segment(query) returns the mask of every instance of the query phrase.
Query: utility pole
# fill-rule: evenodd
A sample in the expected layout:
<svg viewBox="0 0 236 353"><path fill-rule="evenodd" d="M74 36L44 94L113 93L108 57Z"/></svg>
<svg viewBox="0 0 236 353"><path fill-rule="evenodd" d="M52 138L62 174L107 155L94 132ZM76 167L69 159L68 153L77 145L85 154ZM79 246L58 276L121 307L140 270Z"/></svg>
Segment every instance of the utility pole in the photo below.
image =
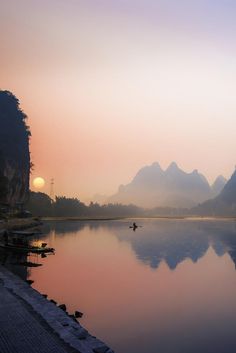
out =
<svg viewBox="0 0 236 353"><path fill-rule="evenodd" d="M53 177L50 181L50 197L53 202L55 198L54 191L54 181Z"/></svg>

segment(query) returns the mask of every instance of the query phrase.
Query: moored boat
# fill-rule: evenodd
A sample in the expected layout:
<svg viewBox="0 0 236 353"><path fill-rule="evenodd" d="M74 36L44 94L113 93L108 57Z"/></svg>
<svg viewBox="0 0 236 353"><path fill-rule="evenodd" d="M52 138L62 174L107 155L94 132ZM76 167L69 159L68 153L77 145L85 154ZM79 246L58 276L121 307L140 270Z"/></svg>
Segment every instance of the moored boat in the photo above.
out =
<svg viewBox="0 0 236 353"><path fill-rule="evenodd" d="M4 249L8 251L11 251L25 253L36 253L40 254L47 253L52 253L56 250L54 248L38 246L30 246L18 244L2 244L1 242L0 247L0 248Z"/></svg>

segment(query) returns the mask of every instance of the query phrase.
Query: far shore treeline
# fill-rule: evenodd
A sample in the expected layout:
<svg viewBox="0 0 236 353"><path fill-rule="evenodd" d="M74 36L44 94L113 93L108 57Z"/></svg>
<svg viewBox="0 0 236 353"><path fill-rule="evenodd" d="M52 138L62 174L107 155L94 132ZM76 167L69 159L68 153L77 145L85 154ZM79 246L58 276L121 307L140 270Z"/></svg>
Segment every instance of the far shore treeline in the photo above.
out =
<svg viewBox="0 0 236 353"><path fill-rule="evenodd" d="M132 204L128 205L116 204L111 203L102 205L92 202L88 206L76 198L68 198L64 196L57 196L54 201L46 194L39 192L32 192L31 190L29 200L25 206L27 210L31 212L33 216L48 217L85 217L92 218L96 217L105 218L134 217L152 217L157 215L170 216L180 216L188 213L188 209L161 208L145 209Z"/></svg>

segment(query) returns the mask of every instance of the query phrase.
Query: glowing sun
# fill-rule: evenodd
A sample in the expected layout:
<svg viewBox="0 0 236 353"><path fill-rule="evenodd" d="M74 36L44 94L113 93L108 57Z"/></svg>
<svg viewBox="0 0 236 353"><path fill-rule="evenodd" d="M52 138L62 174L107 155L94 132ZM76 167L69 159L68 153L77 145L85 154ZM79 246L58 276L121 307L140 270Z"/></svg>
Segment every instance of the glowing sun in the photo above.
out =
<svg viewBox="0 0 236 353"><path fill-rule="evenodd" d="M34 178L33 182L33 186L38 189L39 189L43 188L45 184L45 180L41 177L38 177Z"/></svg>

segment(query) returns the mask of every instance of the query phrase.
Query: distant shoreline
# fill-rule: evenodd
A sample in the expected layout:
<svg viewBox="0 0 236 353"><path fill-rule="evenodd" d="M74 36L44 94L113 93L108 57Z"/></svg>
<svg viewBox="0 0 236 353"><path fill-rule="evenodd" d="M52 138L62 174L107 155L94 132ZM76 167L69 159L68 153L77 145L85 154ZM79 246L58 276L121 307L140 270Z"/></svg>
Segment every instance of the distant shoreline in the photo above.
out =
<svg viewBox="0 0 236 353"><path fill-rule="evenodd" d="M55 221L85 221L83 222L90 221L110 221L119 220L148 219L169 220L183 220L196 221L194 220L203 221L223 221L221 220L230 221L236 221L236 215L235 217L231 216L227 217L228 216L211 216L213 217L207 216L165 216L145 217L138 216L136 217L121 217L99 218L73 217L42 217L40 218L41 220L46 222Z"/></svg>
<svg viewBox="0 0 236 353"><path fill-rule="evenodd" d="M27 219L14 219L7 221L9 222L4 222L0 223L0 233L4 231L5 229L10 230L23 230L36 227L42 225L42 222L63 222L67 221L74 222L78 221L83 222L98 221L103 222L107 221L132 220L169 220L198 221L236 221L236 217L228 216L230 217L224 216L213 216L215 217L206 216L200 217L202 216L157 216L153 217L110 217L104 218L94 217L90 218L82 217L43 217Z"/></svg>
<svg viewBox="0 0 236 353"><path fill-rule="evenodd" d="M20 218L15 218L7 220L2 220L2 222L0 224L0 231L5 230L5 229L10 231L13 230L24 230L29 228L33 228L41 225L41 219L40 219L36 217L34 218L24 218L26 219Z"/></svg>

